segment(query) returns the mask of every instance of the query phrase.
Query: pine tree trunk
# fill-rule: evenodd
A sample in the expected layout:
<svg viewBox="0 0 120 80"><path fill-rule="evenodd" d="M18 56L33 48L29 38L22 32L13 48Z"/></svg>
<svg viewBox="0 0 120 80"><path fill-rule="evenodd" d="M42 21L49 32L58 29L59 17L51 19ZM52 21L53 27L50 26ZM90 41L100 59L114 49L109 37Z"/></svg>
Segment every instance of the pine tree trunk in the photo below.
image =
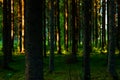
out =
<svg viewBox="0 0 120 80"><path fill-rule="evenodd" d="M98 7L98 2L95 0L95 5L96 3L95 8L95 47L98 47L98 15L97 10L98 12L97 5Z"/></svg>
<svg viewBox="0 0 120 80"><path fill-rule="evenodd" d="M13 52L14 50L14 0L12 0L11 5L11 46Z"/></svg>
<svg viewBox="0 0 120 80"><path fill-rule="evenodd" d="M68 0L64 0L64 38L65 48L68 52Z"/></svg>
<svg viewBox="0 0 120 80"><path fill-rule="evenodd" d="M3 50L4 56L3 54L4 58L4 65L3 63L4 68L7 68L8 66L8 62L12 61L12 49L11 45L12 47L11 40L11 0L7 1L8 0L4 0L3 3Z"/></svg>
<svg viewBox="0 0 120 80"><path fill-rule="evenodd" d="M103 51L106 43L105 34L106 36L105 31L105 24L106 26L105 21L105 9L106 11L105 7L106 9L106 4L105 0L102 0L102 45L101 43L102 47L102 49ZM103 53L102 50L101 53Z"/></svg>
<svg viewBox="0 0 120 80"><path fill-rule="evenodd" d="M46 4L45 6L46 0L43 1L44 7L44 14L43 12L44 18L43 17L44 21L44 26L43 31L44 29L44 35L43 33L44 37L43 35L44 43L44 57L46 58L47 57L46 50Z"/></svg>
<svg viewBox="0 0 120 80"><path fill-rule="evenodd" d="M83 80L91 80L90 69L90 60L91 46L91 30L92 24L91 20L92 14L92 0L87 1L89 0L84 0L83 3L83 15L84 19L83 17L84 22L83 33L83 72L84 70Z"/></svg>
<svg viewBox="0 0 120 80"><path fill-rule="evenodd" d="M42 32L43 26L43 2L40 0L25 0L25 45L26 61L26 80L43 80L43 36Z"/></svg>
<svg viewBox="0 0 120 80"><path fill-rule="evenodd" d="M49 71L52 72L54 71L54 48L55 44L54 46L55 41L54 32L54 3L53 5L54 0L50 0L52 1L49 3L51 3L50 14L50 58L49 67Z"/></svg>
<svg viewBox="0 0 120 80"><path fill-rule="evenodd" d="M117 47L119 51L119 57L120 55L120 0L117 0L118 8L118 24L117 29L117 33L116 38L117 36L117 42L116 40L117 44L116 42L117 46Z"/></svg>
<svg viewBox="0 0 120 80"><path fill-rule="evenodd" d="M18 35L19 37L18 36L19 46L19 51L22 52L22 0L19 0L18 5Z"/></svg>
<svg viewBox="0 0 120 80"><path fill-rule="evenodd" d="M115 42L115 25L116 27L115 22L115 10L116 12L115 5L115 1L113 0L109 0L109 48L108 61L108 70L113 79L114 80L118 80L118 76L116 71L115 68L115 46L116 48L115 44L116 40Z"/></svg>
<svg viewBox="0 0 120 80"><path fill-rule="evenodd" d="M80 0L76 0L76 10L77 8L76 13L76 32L77 30L76 34L76 38L78 45L77 43L77 48L80 44L81 40L80 41L81 37L80 39L81 26L81 22L80 24L81 20L80 22L81 19L80 14Z"/></svg>
<svg viewBox="0 0 120 80"><path fill-rule="evenodd" d="M9 61L12 61L12 45L11 32L11 0L8 0L8 27L9 25L8 32L8 43L9 41L8 45L8 49L9 53L8 51L9 58Z"/></svg>
<svg viewBox="0 0 120 80"><path fill-rule="evenodd" d="M7 39L8 39L6 30L8 26L7 22L8 24L7 17L7 0L3 0L3 51L4 55L3 56L4 60L3 67L6 67L4 68L8 67L8 55L7 44L8 44L7 41L8 43Z"/></svg>
<svg viewBox="0 0 120 80"><path fill-rule="evenodd" d="M57 4L57 26L58 30L57 28L58 34L58 54L62 54L61 51L61 34L60 23L59 18L60 20L60 13L59 4L59 0L56 0Z"/></svg>
<svg viewBox="0 0 120 80"><path fill-rule="evenodd" d="M77 53L77 43L78 45L77 40L77 36L76 38L77 34L77 31L76 20L75 21L76 17L76 4L75 0L72 0L72 12L71 10L72 14L72 19L71 17L72 21L71 19L72 27L72 36L71 34L72 38L72 57L73 55L74 59L76 59L75 62L77 59L76 60L77 56L76 58Z"/></svg>

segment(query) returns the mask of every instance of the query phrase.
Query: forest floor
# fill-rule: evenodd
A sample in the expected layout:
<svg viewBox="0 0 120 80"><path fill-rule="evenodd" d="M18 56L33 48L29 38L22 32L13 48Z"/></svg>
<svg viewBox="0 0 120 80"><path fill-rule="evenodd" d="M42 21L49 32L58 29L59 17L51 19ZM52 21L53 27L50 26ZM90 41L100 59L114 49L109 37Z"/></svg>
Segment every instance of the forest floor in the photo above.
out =
<svg viewBox="0 0 120 80"><path fill-rule="evenodd" d="M78 62L73 64L67 64L66 61L66 55L55 55L55 69L53 73L49 73L49 57L45 58L44 61L44 79L47 80L82 80L83 73L82 66L82 57L80 56L78 56ZM13 56L14 61L10 63L10 66L14 69L12 70L6 70L1 68L1 64L2 62L0 62L0 76L0 80L25 80L25 58L23 54L19 55L17 55ZM107 60L105 55L97 54L93 55L91 55L91 80L112 80L110 75L109 74L107 70L106 60ZM117 56L116 59L116 69L119 76L120 79L120 60ZM2 60L2 58L0 55L0 61Z"/></svg>

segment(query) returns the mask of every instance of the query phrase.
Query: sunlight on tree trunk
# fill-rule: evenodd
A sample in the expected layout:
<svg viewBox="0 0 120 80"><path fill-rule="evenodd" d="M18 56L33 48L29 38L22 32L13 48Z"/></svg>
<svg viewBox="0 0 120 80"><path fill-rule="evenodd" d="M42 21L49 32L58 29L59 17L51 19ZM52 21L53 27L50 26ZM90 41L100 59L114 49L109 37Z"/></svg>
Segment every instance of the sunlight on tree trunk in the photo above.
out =
<svg viewBox="0 0 120 80"><path fill-rule="evenodd" d="M66 50L68 51L68 0L64 0L64 41Z"/></svg>
<svg viewBox="0 0 120 80"><path fill-rule="evenodd" d="M21 53L24 53L24 0L22 0L22 46Z"/></svg>

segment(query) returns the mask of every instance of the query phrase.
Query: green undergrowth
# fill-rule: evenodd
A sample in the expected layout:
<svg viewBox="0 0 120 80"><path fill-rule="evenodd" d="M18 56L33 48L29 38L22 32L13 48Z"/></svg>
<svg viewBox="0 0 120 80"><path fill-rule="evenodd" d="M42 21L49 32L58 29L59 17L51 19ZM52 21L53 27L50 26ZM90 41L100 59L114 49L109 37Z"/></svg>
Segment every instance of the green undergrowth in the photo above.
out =
<svg viewBox="0 0 120 80"><path fill-rule="evenodd" d="M49 73L49 59L48 55L47 58L44 58L44 79L47 80L82 80L83 73L83 69L82 58L81 56L76 57L78 58L78 61L75 63L67 63L65 58L67 58L65 57L69 55L55 55L55 61L54 59L55 64L55 68L53 72L54 73ZM2 66L2 62L0 62L0 80L25 80L25 57L22 53L21 55L17 55L13 56L14 61L10 63L10 68L11 66L12 70L8 70L2 69L1 64ZM91 64L90 62L91 70L91 80L112 80L112 79L107 70L107 64L106 64L107 62L106 55L96 54L93 55L92 54L90 60ZM116 58L116 69L119 76L120 78L120 60L117 56ZM2 61L2 56L0 56L0 61Z"/></svg>

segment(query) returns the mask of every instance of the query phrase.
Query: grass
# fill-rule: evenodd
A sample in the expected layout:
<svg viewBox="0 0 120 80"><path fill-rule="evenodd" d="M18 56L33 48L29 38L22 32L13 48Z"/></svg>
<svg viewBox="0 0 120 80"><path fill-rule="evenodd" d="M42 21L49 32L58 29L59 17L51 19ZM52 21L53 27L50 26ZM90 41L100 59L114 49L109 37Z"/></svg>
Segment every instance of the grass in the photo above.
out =
<svg viewBox="0 0 120 80"><path fill-rule="evenodd" d="M66 58L65 60L66 56L64 55L55 55L55 69L53 73L52 74L48 72L49 68L49 57L45 58L44 59L44 79L47 80L83 80L81 79L83 75L82 66L82 57L80 56L78 56L78 62L75 64L66 64ZM0 80L25 80L25 58L23 54L19 55L17 55L13 56L14 62L10 63L10 66L15 70L5 70L1 68L0 69ZM106 60L106 56L105 55L97 54L93 54L95 55L91 55L91 80L112 80L112 79L107 70ZM120 78L120 59L116 58L116 69L119 76ZM0 55L0 62L2 58ZM0 64L1 66L1 62Z"/></svg>

